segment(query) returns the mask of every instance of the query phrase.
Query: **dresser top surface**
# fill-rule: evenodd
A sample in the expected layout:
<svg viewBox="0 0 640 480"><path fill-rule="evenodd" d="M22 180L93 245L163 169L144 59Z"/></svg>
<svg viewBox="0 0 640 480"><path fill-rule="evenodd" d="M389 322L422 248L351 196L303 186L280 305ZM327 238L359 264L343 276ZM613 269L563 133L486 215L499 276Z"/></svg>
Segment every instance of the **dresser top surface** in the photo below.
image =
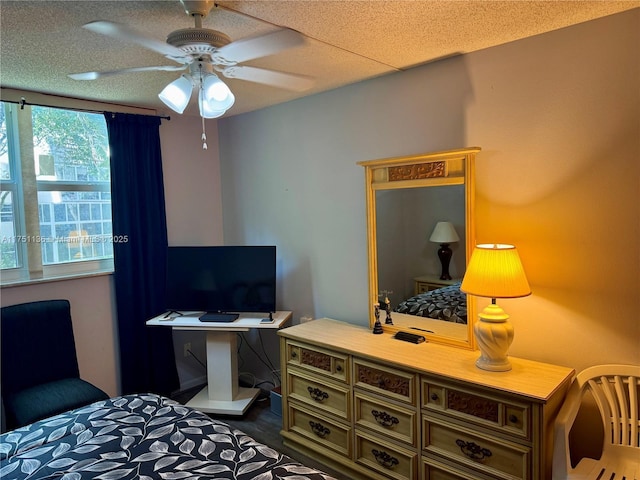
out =
<svg viewBox="0 0 640 480"><path fill-rule="evenodd" d="M457 381L468 382L478 385L524 396L537 401L546 401L560 388L573 378L574 370L570 368L511 357L512 369L506 372L492 372L479 369L474 364L479 355L478 351L459 349L427 342L415 344L394 339L389 333L375 335L367 328L331 319L320 319L280 330L278 334L286 338L297 340L375 360L383 360L399 367L444 377Z"/></svg>

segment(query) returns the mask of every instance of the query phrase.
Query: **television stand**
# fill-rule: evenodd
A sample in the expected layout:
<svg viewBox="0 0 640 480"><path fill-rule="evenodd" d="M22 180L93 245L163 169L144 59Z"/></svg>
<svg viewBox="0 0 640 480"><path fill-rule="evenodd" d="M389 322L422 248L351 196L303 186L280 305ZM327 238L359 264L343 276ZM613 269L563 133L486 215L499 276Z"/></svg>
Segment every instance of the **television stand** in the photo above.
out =
<svg viewBox="0 0 640 480"><path fill-rule="evenodd" d="M238 332L247 332L254 329L271 330L278 330L292 319L292 311L278 311L273 313L273 322L265 323L261 322L262 315L254 315L248 318L241 314L237 321L225 323L203 322L198 319L199 312L190 312L181 317L174 318L171 322L167 322L161 315L153 318L145 322L150 326L170 327L174 330L193 330L206 332L207 385L186 404L204 413L212 413L228 415L243 415L248 408L261 392L260 388L245 388L239 386L238 357Z"/></svg>
<svg viewBox="0 0 640 480"><path fill-rule="evenodd" d="M206 312L198 317L201 322L217 322L226 323L236 321L239 317L239 313L214 312Z"/></svg>

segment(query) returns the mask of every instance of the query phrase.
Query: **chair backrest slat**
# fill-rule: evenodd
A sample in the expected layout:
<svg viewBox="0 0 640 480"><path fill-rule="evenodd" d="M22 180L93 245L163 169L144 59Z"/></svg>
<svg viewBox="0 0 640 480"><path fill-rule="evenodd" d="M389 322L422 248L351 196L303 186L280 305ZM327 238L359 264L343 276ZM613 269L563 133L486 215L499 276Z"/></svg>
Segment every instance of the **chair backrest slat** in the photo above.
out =
<svg viewBox="0 0 640 480"><path fill-rule="evenodd" d="M628 381L630 410L629 417L631 421L630 430L630 446L635 447L640 447L640 438L639 428L640 420L638 396L638 387L640 384L640 377L636 377L630 376Z"/></svg>
<svg viewBox="0 0 640 480"><path fill-rule="evenodd" d="M640 383L640 377L616 375L601 375L586 380L586 387L592 394L601 414L606 436L610 444L636 447L640 445L640 424L638 408L638 387Z"/></svg>
<svg viewBox="0 0 640 480"><path fill-rule="evenodd" d="M601 376L588 381L588 384L595 399L602 417L603 425L605 429L605 433L608 438L608 443L616 443L617 433L615 414L612 410L610 386L605 377Z"/></svg>
<svg viewBox="0 0 640 480"><path fill-rule="evenodd" d="M620 416L620 429L621 427L619 444L624 445L630 445L630 423L627 389L625 387L625 381L630 380L617 375L614 378L614 383L616 395L616 404L618 408Z"/></svg>

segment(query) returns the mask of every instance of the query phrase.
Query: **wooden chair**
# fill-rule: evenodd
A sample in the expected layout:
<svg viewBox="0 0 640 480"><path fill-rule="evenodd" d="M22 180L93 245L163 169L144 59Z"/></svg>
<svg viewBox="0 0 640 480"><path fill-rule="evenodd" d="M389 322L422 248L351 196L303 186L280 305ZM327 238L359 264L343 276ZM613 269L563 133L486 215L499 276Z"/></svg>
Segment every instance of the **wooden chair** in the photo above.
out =
<svg viewBox="0 0 640 480"><path fill-rule="evenodd" d="M638 390L640 385L640 366L632 365L602 365L588 368L578 374L574 380L556 420L555 429L553 480L567 479L610 480L633 480L640 479L640 423ZM583 397L586 393L591 393L600 412L604 433L601 455L599 459L583 458L572 468L569 446L569 435L581 405Z"/></svg>

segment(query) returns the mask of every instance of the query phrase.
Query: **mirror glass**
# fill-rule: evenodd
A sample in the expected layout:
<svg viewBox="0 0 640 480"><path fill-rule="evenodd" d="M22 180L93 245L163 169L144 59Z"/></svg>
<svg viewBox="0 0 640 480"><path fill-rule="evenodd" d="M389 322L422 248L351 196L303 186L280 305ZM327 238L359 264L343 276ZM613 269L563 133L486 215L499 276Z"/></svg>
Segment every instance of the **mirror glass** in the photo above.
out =
<svg viewBox="0 0 640 480"><path fill-rule="evenodd" d="M467 348L473 348L472 324L475 317L475 306L459 288L468 259L475 244L473 218L473 162L478 148L468 149L362 162L366 172L369 257L370 323L374 329L376 303L381 304L379 320L384 330L392 333L401 330L424 335L429 341ZM448 222L447 235L431 240L438 222ZM451 252L450 260L443 265L438 252L443 248ZM385 308L388 300L392 324L387 322Z"/></svg>

